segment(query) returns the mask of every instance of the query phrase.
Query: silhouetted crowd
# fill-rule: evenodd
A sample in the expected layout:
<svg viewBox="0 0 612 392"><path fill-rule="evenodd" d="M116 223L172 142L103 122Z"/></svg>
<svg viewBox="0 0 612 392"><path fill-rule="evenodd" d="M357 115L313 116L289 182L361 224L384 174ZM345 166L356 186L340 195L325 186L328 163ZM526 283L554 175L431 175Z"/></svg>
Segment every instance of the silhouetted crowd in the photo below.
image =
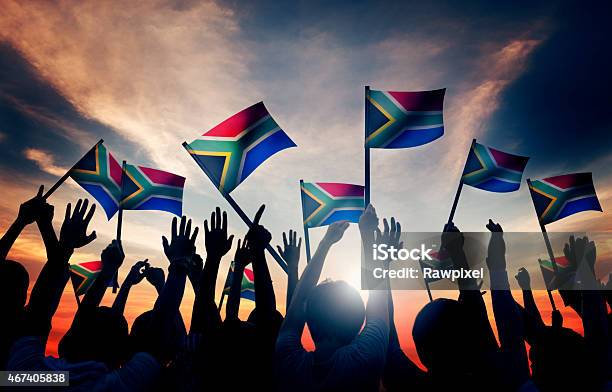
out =
<svg viewBox="0 0 612 392"><path fill-rule="evenodd" d="M17 216L0 241L0 301L2 320L0 339L1 370L69 371L70 389L92 391L189 391L193 390L314 391L467 391L612 391L612 320L608 307L612 305L611 290L560 290L564 300L581 318L585 335L564 327L560 312L553 311L551 326L544 323L531 291L529 274L522 268L516 276L523 293L523 307L515 301L510 290L502 226L490 220L486 226L491 233L486 263L492 287L504 289L483 293L474 279L459 280L459 299L435 299L418 312L411 334L420 360L427 370L422 370L401 350L394 320L393 296L387 279L386 290L370 290L366 306L357 290L343 281L318 281L329 250L341 240L349 222L331 223L302 275L298 276L301 242L293 231L283 235L283 246L277 247L288 267L287 312L284 317L276 308L276 297L265 254L273 236L259 223L265 207L259 209L244 239L238 240L234 258L234 270L224 319L214 298L220 261L231 249L235 237L228 234L226 213L217 208L204 223L204 257L198 253L198 230L187 217L173 219L169 238L162 237L162 246L168 261L167 271L149 265L147 260L135 262L122 285L111 308L99 304L125 258L120 241L112 241L101 253L102 269L80 303L68 332L59 341L58 357L44 356L53 318L70 275L69 261L75 249L91 243L97 235L88 228L96 207L85 199L68 205L58 237L52 224L54 209L42 196L42 186L37 196L21 205ZM19 262L5 259L24 227L36 222L46 249L47 259L28 297L29 273ZM360 218L359 225L363 249L382 243L401 248L399 221L383 219L381 228L374 208L369 204ZM592 240L571 237L563 252L570 262L580 266L573 277L575 284L593 288L596 253ZM123 314L131 288L146 279L159 293L153 307L137 317L130 329ZM450 256L456 268L469 268L460 231L451 222L443 230L441 246ZM242 274L250 263L253 271L257 305L246 321L239 319ZM188 278L196 291L190 327L186 326L179 311ZM490 294L498 337L494 335L482 296ZM310 353L302 346L302 334L307 324L316 349Z"/></svg>

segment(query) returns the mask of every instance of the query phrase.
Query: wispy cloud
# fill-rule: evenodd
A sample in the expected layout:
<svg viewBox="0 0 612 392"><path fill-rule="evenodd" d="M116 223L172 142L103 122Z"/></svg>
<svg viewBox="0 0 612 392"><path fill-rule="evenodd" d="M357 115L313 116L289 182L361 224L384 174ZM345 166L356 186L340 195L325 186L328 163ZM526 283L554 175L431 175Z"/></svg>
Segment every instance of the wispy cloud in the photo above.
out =
<svg viewBox="0 0 612 392"><path fill-rule="evenodd" d="M51 154L42 150L34 148L29 148L24 151L25 157L35 162L41 170L52 175L61 176L65 174L68 168L61 167L56 165L54 158Z"/></svg>

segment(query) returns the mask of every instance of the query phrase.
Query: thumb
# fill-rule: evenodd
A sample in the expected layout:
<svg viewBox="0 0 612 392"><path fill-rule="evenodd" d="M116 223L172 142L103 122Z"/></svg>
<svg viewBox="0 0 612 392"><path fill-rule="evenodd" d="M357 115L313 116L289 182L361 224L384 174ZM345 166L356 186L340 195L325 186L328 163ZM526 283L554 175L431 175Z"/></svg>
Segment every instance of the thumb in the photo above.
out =
<svg viewBox="0 0 612 392"><path fill-rule="evenodd" d="M85 237L85 241L84 245L86 245L90 243L96 239L97 237L96 231L93 231L92 233Z"/></svg>
<svg viewBox="0 0 612 392"><path fill-rule="evenodd" d="M169 249L169 246L167 238L164 236L162 236L162 242L163 248L165 253L168 253Z"/></svg>

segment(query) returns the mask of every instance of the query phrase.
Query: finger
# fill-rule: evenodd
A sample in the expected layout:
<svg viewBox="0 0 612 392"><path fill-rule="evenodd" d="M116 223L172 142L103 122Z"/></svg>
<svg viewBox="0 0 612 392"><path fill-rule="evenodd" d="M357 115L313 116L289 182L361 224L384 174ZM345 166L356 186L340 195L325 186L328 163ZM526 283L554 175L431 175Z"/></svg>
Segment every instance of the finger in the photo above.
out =
<svg viewBox="0 0 612 392"><path fill-rule="evenodd" d="M71 203L68 203L66 209L65 216L65 220L66 220L70 219L71 213Z"/></svg>
<svg viewBox="0 0 612 392"><path fill-rule="evenodd" d="M85 245L89 244L90 243L96 239L97 237L96 231L93 231L90 235L86 236L85 241Z"/></svg>
<svg viewBox="0 0 612 392"><path fill-rule="evenodd" d="M191 230L191 226L192 222L190 218L187 222L184 235L186 236L190 236Z"/></svg>
<svg viewBox="0 0 612 392"><path fill-rule="evenodd" d="M221 229L221 212L220 207L216 207L215 212L216 210L216 229Z"/></svg>
<svg viewBox="0 0 612 392"><path fill-rule="evenodd" d="M284 252L282 248L278 245L277 244L277 249L279 254L284 258Z"/></svg>
<svg viewBox="0 0 612 392"><path fill-rule="evenodd" d="M38 198L42 197L44 189L44 185L40 185L39 190L38 188L38 192L36 196Z"/></svg>
<svg viewBox="0 0 612 392"><path fill-rule="evenodd" d="M296 245L297 243L297 231L293 231L293 236L292 241L291 241L293 245Z"/></svg>
<svg viewBox="0 0 612 392"><path fill-rule="evenodd" d="M172 221L171 232L171 239L172 239L176 238L178 234L177 231L177 217L174 217Z"/></svg>
<svg viewBox="0 0 612 392"><path fill-rule="evenodd" d="M208 224L208 221L206 220L205 219L204 224L205 235L208 236L209 232L210 232Z"/></svg>
<svg viewBox="0 0 612 392"><path fill-rule="evenodd" d="M165 253L168 253L169 247L168 241L166 237L164 236L162 236L162 242L163 248Z"/></svg>
<svg viewBox="0 0 612 392"><path fill-rule="evenodd" d="M302 240L301 236L300 238L297 246L299 250L301 248Z"/></svg>
<svg viewBox="0 0 612 392"><path fill-rule="evenodd" d="M87 215L84 220L86 225L90 222L93 216L96 209L96 204L92 204L92 205Z"/></svg>
<svg viewBox="0 0 612 392"><path fill-rule="evenodd" d="M82 199L79 199L74 209L74 214L75 216L79 214L80 213L80 209L82 204Z"/></svg>
<svg viewBox="0 0 612 392"><path fill-rule="evenodd" d="M402 230L401 231L401 226L400 222L397 222L396 225L396 231L398 234L399 235L401 234Z"/></svg>
<svg viewBox="0 0 612 392"><path fill-rule="evenodd" d="M226 211L223 211L222 218L222 230L225 232L227 232L227 215Z"/></svg>
<svg viewBox="0 0 612 392"><path fill-rule="evenodd" d="M178 235L180 236L184 236L185 232L186 223L187 221L186 216L182 216L181 218L181 222L180 223Z"/></svg>
<svg viewBox="0 0 612 392"><path fill-rule="evenodd" d="M384 218L383 221L384 233L389 233L389 226L388 222L386 218Z"/></svg>
<svg viewBox="0 0 612 392"><path fill-rule="evenodd" d="M216 216L214 210L211 212L210 219L210 226L211 230L215 230L216 224Z"/></svg>
<svg viewBox="0 0 612 392"><path fill-rule="evenodd" d="M231 235L228 239L229 248L231 248L232 242L233 244L234 235Z"/></svg>
<svg viewBox="0 0 612 392"><path fill-rule="evenodd" d="M265 209L265 204L264 204L262 205L261 205L256 214L253 223L254 225L258 225L262 215Z"/></svg>
<svg viewBox="0 0 612 392"><path fill-rule="evenodd" d="M191 241L195 243L195 242L197 238L197 236L199 232L199 227L195 227L193 233L191 237Z"/></svg>
<svg viewBox="0 0 612 392"><path fill-rule="evenodd" d="M391 217L390 224L390 228L391 232L395 232L396 230L396 222L394 217Z"/></svg>
<svg viewBox="0 0 612 392"><path fill-rule="evenodd" d="M238 239L237 245L237 249L241 249L241 239Z"/></svg>
<svg viewBox="0 0 612 392"><path fill-rule="evenodd" d="M83 203L80 212L79 210L79 215L82 217L84 217L87 211L87 209L89 204L89 200L87 199L85 199Z"/></svg>
<svg viewBox="0 0 612 392"><path fill-rule="evenodd" d="M282 235L283 237L283 244L285 248L288 247L288 243L286 234L284 231Z"/></svg>

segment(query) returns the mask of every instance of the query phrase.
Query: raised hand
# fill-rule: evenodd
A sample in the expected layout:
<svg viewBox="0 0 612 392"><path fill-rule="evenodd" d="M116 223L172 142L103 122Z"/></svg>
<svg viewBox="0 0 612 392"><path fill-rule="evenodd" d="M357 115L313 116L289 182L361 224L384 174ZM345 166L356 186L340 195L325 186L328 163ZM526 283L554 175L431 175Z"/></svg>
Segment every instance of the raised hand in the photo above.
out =
<svg viewBox="0 0 612 392"><path fill-rule="evenodd" d="M103 270L110 271L117 271L122 264L125 257L120 241L114 240L102 251L101 259L103 266Z"/></svg>
<svg viewBox="0 0 612 392"><path fill-rule="evenodd" d="M71 203L68 204L66 209L65 218L60 231L60 245L65 249L71 250L82 247L92 242L96 237L96 231L94 231L90 234L87 234L87 229L96 209L96 205L92 204L91 208L87 211L89 202L88 199L83 200L79 198L73 212L71 212Z"/></svg>
<svg viewBox="0 0 612 392"><path fill-rule="evenodd" d="M338 221L333 223L329 226L327 231L322 241L329 245L336 243L341 240L346 230L349 226L349 221Z"/></svg>
<svg viewBox="0 0 612 392"><path fill-rule="evenodd" d="M283 233L283 248L277 246L278 251L282 258L286 261L289 268L292 269L297 269L300 257L301 252L300 252L302 240L301 236L298 243L297 238L297 231L290 230L288 234L290 239L287 239L286 233Z"/></svg>
<svg viewBox="0 0 612 392"><path fill-rule="evenodd" d="M373 243L374 239L375 232L378 228L379 221L376 212L375 208L369 203L360 217L359 222L359 228L362 238L363 239Z"/></svg>
<svg viewBox="0 0 612 392"><path fill-rule="evenodd" d="M245 238L249 243L251 250L256 254L262 253L270 242L272 238L271 233L261 225L259 223L262 215L265 209L265 205L262 205L257 212L253 221L252 225L249 230Z"/></svg>
<svg viewBox="0 0 612 392"><path fill-rule="evenodd" d="M401 227L400 223L396 221L394 217L391 217L391 224L389 227L389 223L385 217L383 220L383 231L376 227L376 243L383 243L388 245L393 246L397 249L401 249L404 243L400 243L401 231Z"/></svg>
<svg viewBox="0 0 612 392"><path fill-rule="evenodd" d="M147 271L150 267L149 262L148 264L148 259L144 259L146 260L136 262L132 267L125 280L123 285L135 285L141 282L145 278Z"/></svg>
<svg viewBox="0 0 612 392"><path fill-rule="evenodd" d="M162 241L164 252L171 264L179 263L188 269L190 262L190 258L194 255L196 250L195 243L198 232L197 226L192 233L191 228L192 221L184 216L182 216L180 226L177 230L177 217L173 218L172 225L171 238L170 243L165 236L162 236Z"/></svg>
<svg viewBox="0 0 612 392"><path fill-rule="evenodd" d="M145 277L148 282L155 287L158 293L160 293L165 283L165 274L163 269L156 267L150 267L145 270Z"/></svg>
<svg viewBox="0 0 612 392"><path fill-rule="evenodd" d="M457 254L463 250L464 241L464 237L460 230L455 226L453 222L450 222L444 225L443 233L441 239L441 248L453 254Z"/></svg>
<svg viewBox="0 0 612 392"><path fill-rule="evenodd" d="M491 236L488 249L487 265L490 270L505 270L506 268L505 254L506 250L505 242L503 238L503 230L500 224L496 223L489 219L486 228L492 233Z"/></svg>
<svg viewBox="0 0 612 392"><path fill-rule="evenodd" d="M530 281L530 276L527 270L523 267L521 267L515 276L515 278L517 281L522 290L531 290Z"/></svg>
<svg viewBox="0 0 612 392"><path fill-rule="evenodd" d="M596 258L596 248L593 241L589 241L588 237L576 238L572 234L569 238L569 242L564 245L564 255L572 265L579 267L584 261L591 271L594 271L594 266Z"/></svg>
<svg viewBox="0 0 612 392"><path fill-rule="evenodd" d="M207 253L207 258L213 258L219 260L231 249L232 243L234 236L232 235L228 237L227 230L227 215L225 211L221 214L221 210L218 206L215 211L211 213L210 224L210 230L209 228L209 224L207 220L204 221L205 237L205 245Z"/></svg>
<svg viewBox="0 0 612 392"><path fill-rule="evenodd" d="M48 218L49 212L50 211L52 219L53 213L53 207L47 204L43 196L44 187L45 186L41 185L36 196L20 205L17 220L24 225L30 224L42 218Z"/></svg>
<svg viewBox="0 0 612 392"><path fill-rule="evenodd" d="M249 246L247 238L246 238L241 242L240 238L238 241L237 247L234 258L234 261L237 266L245 267L253 261L253 255Z"/></svg>

